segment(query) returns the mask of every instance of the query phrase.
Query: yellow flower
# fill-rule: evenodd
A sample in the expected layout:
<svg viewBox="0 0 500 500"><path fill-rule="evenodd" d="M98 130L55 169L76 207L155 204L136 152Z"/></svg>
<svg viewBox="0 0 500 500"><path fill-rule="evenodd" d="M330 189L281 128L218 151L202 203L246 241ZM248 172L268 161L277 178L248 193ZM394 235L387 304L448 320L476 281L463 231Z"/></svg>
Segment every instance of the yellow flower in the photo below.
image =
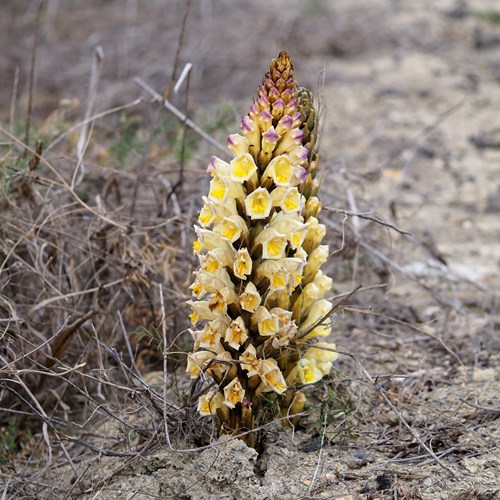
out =
<svg viewBox="0 0 500 500"><path fill-rule="evenodd" d="M249 147L245 137L238 134L230 134L227 138L227 144L228 148L233 154L236 157L245 153L248 153Z"/></svg>
<svg viewBox="0 0 500 500"><path fill-rule="evenodd" d="M225 334L225 340L233 349L239 350L242 344L247 340L248 336L248 332L243 319L240 315L239 317L232 321L228 327Z"/></svg>
<svg viewBox="0 0 500 500"><path fill-rule="evenodd" d="M198 219L199 224L203 227L206 228L218 223L225 217L229 217L234 216L237 212L236 204L234 199L228 198L224 204L222 205L215 203L206 197L203 197L204 204L200 212Z"/></svg>
<svg viewBox="0 0 500 500"><path fill-rule="evenodd" d="M210 163L207 169L207 173L213 177L217 175L224 177L228 176L229 168L229 164L221 159L214 155L211 159Z"/></svg>
<svg viewBox="0 0 500 500"><path fill-rule="evenodd" d="M250 281L246 286L244 291L239 297L239 303L243 310L254 313L261 302L261 297L257 290L256 286Z"/></svg>
<svg viewBox="0 0 500 500"><path fill-rule="evenodd" d="M245 200L245 204L246 214L253 220L264 219L268 217L272 208L272 202L271 197L269 193L266 189L261 187L262 188L258 188L248 195Z"/></svg>
<svg viewBox="0 0 500 500"><path fill-rule="evenodd" d="M307 235L303 243L303 247L310 255L314 249L315 249L319 246L326 233L326 228L323 224L319 224L318 220L314 217L309 217L308 222L310 224Z"/></svg>
<svg viewBox="0 0 500 500"><path fill-rule="evenodd" d="M260 366L262 361L257 358L256 351L255 347L251 344L249 344L245 351L239 356L239 361L240 359L242 369L248 371L247 375L249 378L259 373Z"/></svg>
<svg viewBox="0 0 500 500"><path fill-rule="evenodd" d="M244 402L245 391L242 386L238 378L234 378L224 389L224 404L230 408L235 408L236 404Z"/></svg>
<svg viewBox="0 0 500 500"><path fill-rule="evenodd" d="M257 167L253 158L248 152L240 155L233 159L230 163L229 175L231 180L233 181L242 183L249 180L253 177L256 177Z"/></svg>
<svg viewBox="0 0 500 500"><path fill-rule="evenodd" d="M228 181L218 174L217 173L210 182L209 195L209 199L215 203L222 204L226 202L229 191Z"/></svg>
<svg viewBox="0 0 500 500"><path fill-rule="evenodd" d="M215 227L215 232L220 235L223 239L229 241L227 242L233 243L239 239L242 234L246 234L248 230L246 224L244 220L241 216L237 215L233 215L229 217L224 217L220 223Z"/></svg>
<svg viewBox="0 0 500 500"><path fill-rule="evenodd" d="M329 249L328 245L320 245L313 250L310 254L308 258L307 263L304 269L304 278L306 282L310 281L314 278L318 271L321 266L327 261L329 254Z"/></svg>
<svg viewBox="0 0 500 500"><path fill-rule="evenodd" d="M303 384L312 384L318 381L323 377L323 373L318 369L314 360L307 359L303 358L296 364L287 377L286 381L288 385Z"/></svg>
<svg viewBox="0 0 500 500"><path fill-rule="evenodd" d="M231 354L226 351L222 350L215 355L217 356L213 358L211 364L207 367L206 372L207 374L212 376L219 380L223 379L227 371L230 369L234 362L233 362Z"/></svg>
<svg viewBox="0 0 500 500"><path fill-rule="evenodd" d="M286 391L287 385L284 378L282 373L277 364L276 360L272 358L264 359L260 365L259 374L263 384L264 384L264 393L271 390L279 394L281 394Z"/></svg>
<svg viewBox="0 0 500 500"><path fill-rule="evenodd" d="M298 191L297 187L276 187L271 193L271 197L273 202L273 206L279 206L283 212L288 214L295 213L299 213L304 206L305 200L304 196Z"/></svg>
<svg viewBox="0 0 500 500"><path fill-rule="evenodd" d="M198 377L203 369L211 359L215 357L214 353L207 351L199 351L194 353L188 354L187 361L187 366L186 370L192 380Z"/></svg>
<svg viewBox="0 0 500 500"><path fill-rule="evenodd" d="M271 313L263 306L259 306L251 318L252 325L256 325L261 336L271 336L276 334L279 330L279 319L277 315Z"/></svg>
<svg viewBox="0 0 500 500"><path fill-rule="evenodd" d="M262 180L264 180L268 177L271 177L277 186L289 186L292 181L294 174L294 168L289 157L286 155L280 155L273 158L267 167L262 176Z"/></svg>
<svg viewBox="0 0 500 500"><path fill-rule="evenodd" d="M220 392L216 391L209 391L207 394L203 395L199 398L198 404L198 408L199 413L203 416L208 416L215 415L217 409L221 407L224 402L224 397Z"/></svg>
<svg viewBox="0 0 500 500"><path fill-rule="evenodd" d="M265 259L280 259L284 257L287 245L287 240L285 236L274 229L269 227L262 231L255 240L255 244L262 244L262 257Z"/></svg>
<svg viewBox="0 0 500 500"><path fill-rule="evenodd" d="M233 268L234 275L240 279L245 279L251 274L252 270L252 260L246 248L243 248L237 251L236 257L234 261Z"/></svg>
<svg viewBox="0 0 500 500"><path fill-rule="evenodd" d="M309 359L314 360L318 363L330 363L338 358L338 354L335 350L337 346L333 343L321 342L317 342L314 346L307 349L304 355L304 359Z"/></svg>

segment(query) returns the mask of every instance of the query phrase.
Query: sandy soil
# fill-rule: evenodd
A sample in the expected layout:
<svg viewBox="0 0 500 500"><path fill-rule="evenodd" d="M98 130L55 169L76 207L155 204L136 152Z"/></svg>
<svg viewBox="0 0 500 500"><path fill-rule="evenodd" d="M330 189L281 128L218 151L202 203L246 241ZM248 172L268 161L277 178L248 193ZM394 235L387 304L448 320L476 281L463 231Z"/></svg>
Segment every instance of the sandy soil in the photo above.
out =
<svg viewBox="0 0 500 500"><path fill-rule="evenodd" d="M261 454L237 441L218 442L198 451L173 451L159 437L145 457L106 457L82 449L71 465L51 465L22 495L8 489L11 498L152 498L213 499L380 498L480 500L500 499L499 417L500 371L500 215L500 6L494 0L456 1L321 1L292 2L279 30L258 42L259 27L247 36L256 49L252 50L240 39L217 50L225 32L231 42L236 18L252 6L257 13L267 2L254 1L232 10L226 1L212 8L228 17L225 24L211 16L199 30L211 41L197 52L193 32L188 32L186 54L201 66L207 79L193 79L193 103L203 102L202 83L210 82L208 93L215 102L227 100L226 87L236 85L231 97L237 110L245 108L267 62L282 47L294 57L299 82L316 89L318 76L325 67L324 85L320 83L321 103L325 108L321 141L323 220L332 229L331 248L341 247L338 229L345 216L334 209L371 213L416 236L406 236L366 219L351 217L346 224L347 245L332 258L328 269L336 281L336 292L345 292L361 281L367 286L386 283L390 286L360 294L336 320L335 337L339 349L354 356L341 356L334 374L309 394L309 414L295 431L269 427ZM133 75L158 84L150 62L106 73L99 99L111 106L141 93L131 82ZM60 81L53 89L39 77L40 94L50 96L50 102L72 94L84 99L74 80L80 76L65 72L65 92ZM156 43L145 35L155 13L140 11L132 20L138 47ZM105 422L95 435L107 435L109 448L120 431ZM202 145L192 164L202 172L208 146ZM178 450L197 446L176 433L172 445ZM57 50L40 70L42 76L56 64ZM26 52L16 50L11 57L26 60ZM90 36L90 15L81 28ZM192 112L194 120L206 118L204 111ZM103 38L117 36L115 24L113 28ZM204 13L193 6L194 20ZM70 46L58 55L70 58ZM422 442L436 454L432 458ZM230 79L230 65L237 68ZM116 74L124 74L118 85Z"/></svg>

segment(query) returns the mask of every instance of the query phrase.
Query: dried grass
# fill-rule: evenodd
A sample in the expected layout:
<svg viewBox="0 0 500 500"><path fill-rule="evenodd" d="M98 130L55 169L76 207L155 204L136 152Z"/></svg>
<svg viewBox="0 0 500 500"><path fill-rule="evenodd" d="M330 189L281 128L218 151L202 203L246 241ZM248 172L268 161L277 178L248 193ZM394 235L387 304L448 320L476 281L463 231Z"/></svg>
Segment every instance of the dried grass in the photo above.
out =
<svg viewBox="0 0 500 500"><path fill-rule="evenodd" d="M190 132L179 121L167 131L161 128L167 110L131 95L129 104L115 106L116 87L91 94L83 121L61 116L58 125L43 124L47 152L26 143L17 133L1 128L0 183L0 390L3 461L0 465L4 498L54 495L64 499L97 491L143 456L164 445L177 452L199 451L213 445L210 425L193 410L199 385L189 385L182 370L189 341L184 304L195 263L191 253L191 226L202 192L206 148L197 137L196 118L189 122ZM404 486L398 486L394 471L398 464L435 462L454 478L458 473L449 457L463 454L496 453L492 443L480 435L479 428L498 417L498 408L449 396L447 408L427 395L452 377L467 377L479 360L469 336L455 333L478 319L472 308L481 303L480 315L496 311L498 297L486 287L451 272L429 245L377 215L376 201L363 194L364 179L338 165L324 167L331 182L322 189L326 208L322 217L330 229L331 267L337 282L337 329L342 356L337 373L310 391L311 405L306 431L319 452L317 466L308 486L310 498L323 492L322 450L329 445L344 446L348 443L386 455L388 462L376 464L381 475L390 474L389 490L404 497ZM104 168L112 143L126 136L126 131L116 131L117 113L136 113L142 139L127 164ZM87 472L104 456L124 459L96 482ZM260 52L244 57L245 78L263 65ZM155 9L122 13L127 22L135 23L140 16L155 16ZM49 38L57 36L48 14L42 27ZM180 142L185 154L187 143L195 160L175 154ZM71 470L72 484L52 482ZM204 62L206 71L223 63L217 58ZM83 72L80 66L64 76L72 81ZM240 76L224 73L227 84L241 82ZM18 22L29 25L34 14L26 11ZM95 100L107 103L107 111L96 113ZM153 75L136 68L136 73L155 84ZM61 9L52 16L72 16L71 9ZM403 283L402 293L390 292L395 283ZM193 102L202 99L194 81ZM415 273L414 262L421 263L426 273ZM85 15L96 18L94 1ZM93 74L95 90L99 79L97 66ZM353 298L348 291L364 284ZM177 166L186 162L180 178ZM268 430L266 439L271 439L275 430ZM125 72L132 72L130 59ZM172 142L164 145L165 134ZM398 478L406 473L397 468Z"/></svg>

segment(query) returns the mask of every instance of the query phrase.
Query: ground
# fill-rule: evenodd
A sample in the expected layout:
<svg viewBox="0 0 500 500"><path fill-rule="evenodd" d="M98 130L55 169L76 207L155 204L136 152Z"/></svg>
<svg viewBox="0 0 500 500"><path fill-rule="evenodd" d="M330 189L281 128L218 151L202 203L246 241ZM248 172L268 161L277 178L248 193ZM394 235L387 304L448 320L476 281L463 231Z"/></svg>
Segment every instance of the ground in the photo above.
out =
<svg viewBox="0 0 500 500"><path fill-rule="evenodd" d="M258 0L237 7L228 1L191 6L180 61L194 63L188 107L190 117L221 143L236 127L270 59L285 48L293 58L299 83L316 91L322 108L321 165L323 213L332 255L327 265L338 297L362 283L363 288L337 311L333 336L341 355L330 378L308 391L308 413L296 429L267 426L259 453L237 440L215 441L209 419L198 419L184 407L189 389L178 355L165 372L148 332L160 307L157 288L163 282L169 326L168 339L179 351L186 348L176 336L186 327L184 303L193 263L189 254L191 222L207 186L204 170L215 147L192 135L180 190L168 195L178 178L181 126L165 111L157 111L146 101L111 115L115 122L97 121L86 148L84 181L70 183L81 171L76 166L78 135L68 133L66 149L48 148L56 169L38 175L60 182L50 189L81 193L77 203L60 206L43 190L7 192L8 207L21 206L23 217L5 216L4 228L13 228L0 247L1 305L6 318L20 317L2 333L2 407L13 409L1 418L5 459L0 462L0 489L6 498L202 498L211 499L380 498L482 500L499 498L500 330L500 11L497 1L276 1L272 8ZM94 46L102 44L105 55L92 113L131 103L144 93L132 80L136 76L162 92L171 74L185 2L117 5L74 1L65 6L49 0L42 8L32 132L47 144L84 117ZM3 22L0 92L2 130L15 131L11 117L24 124L32 43L37 13L35 2L9 2ZM79 317L83 318L78 339L50 352L67 352L63 367L79 377L63 386L38 379L40 366L53 366L32 354ZM102 281L84 280L82 268L87 259L72 251L69 223L58 233L57 210L77 216L80 232L105 248L107 265L93 264ZM96 302L103 283L108 304L124 304L121 311L84 317L93 303L72 302L74 290L94 290ZM41 404L21 405L7 388L9 378ZM56 238L64 238L58 270L43 259ZM133 282L126 301L113 283L127 273ZM140 351L134 362L143 377L134 379L127 370L131 348ZM3 132L4 159L21 145ZM126 332L143 331L147 341L121 338L120 320ZM40 290L30 297L28 275L40 274ZM169 118L159 137L147 133L165 116ZM24 268L27 273L16 289L12 284ZM172 101L182 109L185 97L173 96ZM18 66L21 83L13 86ZM11 108L13 87L18 99Z"/></svg>

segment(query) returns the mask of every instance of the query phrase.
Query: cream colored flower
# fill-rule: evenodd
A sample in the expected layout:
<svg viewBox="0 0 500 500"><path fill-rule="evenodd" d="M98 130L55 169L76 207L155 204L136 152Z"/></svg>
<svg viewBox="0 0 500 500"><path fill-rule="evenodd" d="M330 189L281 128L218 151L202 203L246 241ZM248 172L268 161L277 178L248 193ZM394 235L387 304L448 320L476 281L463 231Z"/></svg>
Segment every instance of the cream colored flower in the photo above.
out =
<svg viewBox="0 0 500 500"><path fill-rule="evenodd" d="M308 221L310 224L308 229L308 233L303 243L303 247L310 255L314 249L315 249L319 246L326 233L326 228L323 224L319 224L318 220L314 217L309 217Z"/></svg>
<svg viewBox="0 0 500 500"><path fill-rule="evenodd" d="M236 405L243 402L245 395L245 391L241 385L240 381L235 377L224 389L224 404L230 408L235 408Z"/></svg>
<svg viewBox="0 0 500 500"><path fill-rule="evenodd" d="M201 269L207 273L214 276L218 275L223 268L232 265L236 253L234 249L230 249L226 247L224 248L217 248L210 251L208 253L201 257Z"/></svg>
<svg viewBox="0 0 500 500"><path fill-rule="evenodd" d="M211 159L210 163L207 169L207 174L213 177L219 175L223 177L227 177L229 170L229 164L221 159L214 155Z"/></svg>
<svg viewBox="0 0 500 500"><path fill-rule="evenodd" d="M261 302L261 297L257 290L256 286L250 281L246 286L244 291L239 297L239 303L242 308L246 311L254 313Z"/></svg>
<svg viewBox="0 0 500 500"><path fill-rule="evenodd" d="M248 229L244 220L241 216L237 215L231 215L230 217L225 217L218 223L214 229L215 232L220 235L223 239L229 241L227 242L233 243L239 239L242 235L247 233Z"/></svg>
<svg viewBox="0 0 500 500"><path fill-rule="evenodd" d="M257 326L258 331L261 336L271 336L276 334L280 329L278 316L269 312L265 306L259 306L251 318L252 325Z"/></svg>
<svg viewBox="0 0 500 500"><path fill-rule="evenodd" d="M233 270L234 274L237 278L245 280L251 274L252 270L252 260L246 248L241 248L236 254L233 265Z"/></svg>
<svg viewBox="0 0 500 500"><path fill-rule="evenodd" d="M314 325L319 324L328 316L332 309L332 303L325 299L320 299L312 304L307 314L307 317L300 326L300 328L302 331L306 330Z"/></svg>
<svg viewBox="0 0 500 500"><path fill-rule="evenodd" d="M299 361L291 371L287 377L286 381L288 385L303 384L312 384L318 381L323 377L323 373L318 369L314 360L304 358Z"/></svg>
<svg viewBox="0 0 500 500"><path fill-rule="evenodd" d="M207 351L199 351L194 353L188 354L186 371L189 373L191 379L196 379L200 374L203 369L208 363L212 359L216 356L214 353Z"/></svg>
<svg viewBox="0 0 500 500"><path fill-rule="evenodd" d="M331 343L321 342L317 342L314 346L308 349L307 350L304 355L304 359L314 360L318 369L324 376L330 373L332 366L332 362L338 358L338 354L335 350L336 348L335 344Z"/></svg>
<svg viewBox="0 0 500 500"><path fill-rule="evenodd" d="M220 341L225 334L226 330L230 323L230 318L226 315L221 315L217 318L207 323L201 331L197 332L196 341L199 347L219 352L220 350Z"/></svg>
<svg viewBox="0 0 500 500"><path fill-rule="evenodd" d="M227 144L228 148L233 154L236 157L245 153L248 153L249 149L247 141L245 137L238 134L230 134L227 138Z"/></svg>
<svg viewBox="0 0 500 500"><path fill-rule="evenodd" d="M225 217L231 217L237 215L235 200L230 198L227 199L224 205L222 205L215 203L206 197L203 197L204 204L200 212L198 219L199 224L204 228L208 228L214 224L218 223Z"/></svg>
<svg viewBox="0 0 500 500"><path fill-rule="evenodd" d="M248 181L252 178L256 179L257 167L253 158L248 152L244 152L246 153L240 155L233 159L230 163L229 175L231 180L237 182L244 183L242 182Z"/></svg>
<svg viewBox="0 0 500 500"><path fill-rule="evenodd" d="M307 263L304 269L304 278L305 282L310 282L315 276L322 265L327 261L329 254L329 249L328 245L318 245L310 254L308 258Z"/></svg>
<svg viewBox="0 0 500 500"><path fill-rule="evenodd" d="M223 204L227 199L229 191L228 181L223 177L219 174L216 174L210 182L209 199L215 203L219 204Z"/></svg>
<svg viewBox="0 0 500 500"><path fill-rule="evenodd" d="M284 258L287 245L287 241L286 236L282 234L270 227L268 227L259 234L255 240L255 244L262 244L262 257L265 259L279 259Z"/></svg>
<svg viewBox="0 0 500 500"><path fill-rule="evenodd" d="M217 409L221 407L224 402L224 397L220 392L216 391L209 391L207 394L200 396L198 403L198 408L199 413L203 416L208 416L215 415Z"/></svg>
<svg viewBox="0 0 500 500"><path fill-rule="evenodd" d="M263 384L264 384L264 392L271 391L271 390L279 394L281 394L286 391L287 385L284 378L282 373L277 364L276 360L272 358L264 359L260 365L259 374Z"/></svg>
<svg viewBox="0 0 500 500"><path fill-rule="evenodd" d="M241 363L241 369L248 371L247 375L249 378L259 373L260 367L262 361L257 358L256 349L252 344L249 344L245 351L238 357Z"/></svg>
<svg viewBox="0 0 500 500"><path fill-rule="evenodd" d="M225 335L225 342L233 348L237 350L241 347L248 337L248 332L243 318L240 316L232 321L230 325L227 328Z"/></svg>
<svg viewBox="0 0 500 500"><path fill-rule="evenodd" d="M232 366L234 362L230 353L226 351L222 349L222 350L215 355L210 364L206 369L206 373L212 376L217 380L222 380L227 372Z"/></svg>
<svg viewBox="0 0 500 500"><path fill-rule="evenodd" d="M247 196L245 200L245 204L246 214L253 220L264 219L268 217L272 208L272 202L271 197L268 191L264 188L258 188Z"/></svg>
<svg viewBox="0 0 500 500"><path fill-rule="evenodd" d="M279 206L281 210L285 213L300 213L303 208L305 203L305 199L303 195L301 195L297 187L277 187L271 192L271 196L273 204L273 206Z"/></svg>

